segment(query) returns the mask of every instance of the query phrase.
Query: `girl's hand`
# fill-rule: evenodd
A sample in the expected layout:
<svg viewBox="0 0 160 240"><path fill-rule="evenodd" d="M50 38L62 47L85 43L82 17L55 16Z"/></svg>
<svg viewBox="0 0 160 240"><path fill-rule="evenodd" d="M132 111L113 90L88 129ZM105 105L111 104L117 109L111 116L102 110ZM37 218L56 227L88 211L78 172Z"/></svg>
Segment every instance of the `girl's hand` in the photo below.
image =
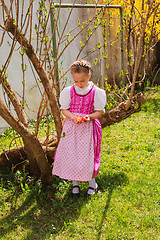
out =
<svg viewBox="0 0 160 240"><path fill-rule="evenodd" d="M72 115L71 118L71 120L75 123L77 123L76 118L77 120L77 116L76 115Z"/></svg>
<svg viewBox="0 0 160 240"><path fill-rule="evenodd" d="M76 117L76 123L78 124L82 123L82 118L80 117Z"/></svg>
<svg viewBox="0 0 160 240"><path fill-rule="evenodd" d="M91 119L90 118L87 114L85 117L84 115L81 119L81 121L85 123L90 122Z"/></svg>
<svg viewBox="0 0 160 240"><path fill-rule="evenodd" d="M78 124L82 123L86 123L90 121L90 117L87 115L83 117L78 117L74 115L73 115L71 119L74 123Z"/></svg>

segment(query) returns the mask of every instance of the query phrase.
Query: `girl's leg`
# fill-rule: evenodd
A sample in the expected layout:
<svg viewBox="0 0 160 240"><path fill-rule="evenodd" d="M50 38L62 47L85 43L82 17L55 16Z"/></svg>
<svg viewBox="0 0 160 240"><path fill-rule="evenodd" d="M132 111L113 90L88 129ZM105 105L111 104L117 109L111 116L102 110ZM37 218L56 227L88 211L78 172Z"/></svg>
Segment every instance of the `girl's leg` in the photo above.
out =
<svg viewBox="0 0 160 240"><path fill-rule="evenodd" d="M89 195L94 194L96 193L94 192L96 192L98 188L98 184L96 183L95 178L92 178L89 182L89 186L87 194Z"/></svg>
<svg viewBox="0 0 160 240"><path fill-rule="evenodd" d="M79 182L77 181L72 181L73 185L72 193L74 194L78 194L79 192ZM76 186L77 186L77 187L76 188Z"/></svg>

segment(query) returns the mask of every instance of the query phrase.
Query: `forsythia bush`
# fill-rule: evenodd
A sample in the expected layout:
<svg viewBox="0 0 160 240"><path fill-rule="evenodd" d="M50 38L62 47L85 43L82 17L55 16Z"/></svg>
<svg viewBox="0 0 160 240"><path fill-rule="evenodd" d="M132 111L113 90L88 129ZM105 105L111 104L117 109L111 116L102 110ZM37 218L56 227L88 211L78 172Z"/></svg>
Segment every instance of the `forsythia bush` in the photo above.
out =
<svg viewBox="0 0 160 240"><path fill-rule="evenodd" d="M120 5L123 7L124 13L124 19L127 27L132 18L133 23L132 30L133 31L138 34L141 30L141 24L143 24L143 20L146 16L150 2L152 2L153 1L138 0L128 0L124 1L120 0L114 0L110 3L113 5ZM145 32L146 33L145 36L147 39L154 37L160 40L160 1L158 0L154 0L153 3L152 8L148 21ZM107 5L107 1L100 1L102 2Z"/></svg>
<svg viewBox="0 0 160 240"><path fill-rule="evenodd" d="M146 73L150 73L152 68L153 60L153 55L152 53L157 42L160 41L160 0L124 0L126 1L119 0L115 0L111 1L107 0L103 0L98 3L104 4L121 5L123 8L123 16L125 31L125 43L127 64L128 66L126 72L130 80L132 80L135 64L135 59L137 55L138 44L141 36L141 51L139 55L138 65L137 70L137 79L141 79ZM113 17L115 13L117 15L117 10L112 10ZM143 31L143 37L142 33Z"/></svg>

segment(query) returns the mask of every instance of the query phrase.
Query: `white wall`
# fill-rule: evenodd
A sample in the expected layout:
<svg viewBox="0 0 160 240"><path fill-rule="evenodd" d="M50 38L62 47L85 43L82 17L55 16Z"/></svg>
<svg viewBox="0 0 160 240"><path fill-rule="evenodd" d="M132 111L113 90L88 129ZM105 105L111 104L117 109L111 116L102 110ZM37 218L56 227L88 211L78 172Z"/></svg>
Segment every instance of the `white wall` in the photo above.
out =
<svg viewBox="0 0 160 240"><path fill-rule="evenodd" d="M94 47L96 50L96 45L98 41L103 42L101 28L97 28L97 29L81 53L78 59L84 58L90 62L91 62L92 68L92 75L91 79L93 82L101 84L101 81L103 77L103 61L100 60L101 55L97 52L90 54L92 52ZM71 31L69 39L72 39L81 29L80 27L76 29L75 28L78 26L78 21L79 19L81 24L82 23L95 15L96 11L95 9L78 8L74 8L71 14L65 33L66 34L72 30L75 29L72 33ZM93 30L94 28L92 23L88 28L81 33L70 45L65 51L59 63L63 62L64 69L64 73L69 67L76 59L80 50L81 50L80 42L81 40L84 44L85 43L87 34L87 30L90 26ZM60 29L62 33L63 29L63 28L68 17L69 13L68 9L61 8L60 13ZM73 80L72 79L71 75L69 72L66 76L68 77L68 83ZM99 61L95 67L94 62L95 57L99 57ZM73 1L69 0L64 0L63 3L73 3ZM65 42L61 44L61 49L65 46ZM75 2L78 3L85 3L85 1L81 1L79 2Z"/></svg>
<svg viewBox="0 0 160 240"><path fill-rule="evenodd" d="M27 104L25 108L25 111L29 119L31 119L35 118L37 113L36 113L41 99L41 95L37 87L37 85L29 63L28 57L24 55L24 63L27 64L28 68L26 72L25 73L26 86L25 87L26 91L25 92L25 100ZM22 83L23 79L21 67L21 56L18 52L22 50L19 47L19 43L17 43L9 65L7 69L8 79L8 80L11 84L12 88L15 90L18 95L18 96L22 96L23 90ZM2 47L0 47L0 68L2 68L2 66L5 62L8 56L10 49L10 45L9 47L8 43L10 44L13 42L10 38L6 32ZM8 125L0 116L0 132L5 130L8 126ZM33 23L33 27L35 23L37 18L36 14L36 10L38 6L36 1L35 0L34 6ZM0 7L0 22L3 26L3 20L2 7ZM25 2L24 15L28 8L28 1L23 1ZM0 84L0 93L2 97L3 95L2 86ZM0 40L2 36L2 29L0 32ZM11 109L14 114L15 114L15 112L12 107ZM32 44L35 45L34 41L32 39ZM34 75L35 73L36 78L38 77L35 71ZM6 2L10 2L11 1L7 0ZM30 33L27 33L27 38L29 34ZM41 88L42 90L42 86L40 86ZM14 8L13 11L14 13Z"/></svg>
<svg viewBox="0 0 160 240"><path fill-rule="evenodd" d="M106 74L104 65L105 63L101 58L101 53L95 52L93 54L89 54L94 47L96 50L96 45L98 41L102 43L103 42L102 33L102 28L97 28L97 29L80 55L78 59L84 58L92 63L92 76L91 80L95 83L99 83L100 87L103 85L104 75ZM39 91L27 57L25 55L24 60L28 67L28 68L25 74L26 84L25 99L29 108L25 107L25 110L29 119L35 118L37 113L38 107L41 99L41 95ZM19 44L17 43L11 62L7 70L8 75L8 79L14 89L18 95L22 96L22 82L21 57L19 53ZM59 62L59 68L63 67L62 72L65 72L69 67L76 59L79 52L81 48L80 41L84 42L87 34L87 29L77 37L64 52ZM78 24L78 18L82 24L82 22L91 18L95 15L95 9L74 9L72 12L67 26L64 35L74 29ZM6 33L2 48L0 46L0 67L3 65L8 55L10 49L8 45L7 41L12 42ZM61 9L59 18L58 23L60 33L62 33L66 20L68 17L69 13L68 9ZM120 58L120 43L118 42L114 55L118 56L114 60L114 66L116 74L120 72L121 67ZM37 20L36 11L38 7L38 1L34 1L33 28ZM4 120L0 116L0 131L8 126ZM73 81L70 73L67 73L67 86ZM3 26L3 20L2 7L0 7L0 22ZM69 39L70 39L77 33L77 29L71 32ZM113 68L110 68L107 73L111 79L112 77L112 72ZM62 3L73 3L73 0L63 0ZM61 51L65 45L65 41L61 43L60 47ZM98 62L96 66L94 64L94 60L96 56L98 58ZM24 1L26 5L24 15L27 10L28 6L28 1ZM80 0L76 2L84 4L86 0ZM36 43L36 40L32 40L33 47ZM0 94L3 95L1 85L0 87ZM2 36L2 31L0 31L0 40ZM66 79L62 79L61 86L65 80ZM111 37L114 37L115 32L113 32ZM109 61L112 61L111 56L109 56ZM51 27L49 27L48 31L51 32ZM10 0L6 0L6 2L10 3ZM38 78L37 74L35 73L36 78ZM90 27L94 29L93 25ZM43 89L41 85L42 93ZM13 113L15 111L12 109ZM84 56L89 55L86 57Z"/></svg>
<svg viewBox="0 0 160 240"><path fill-rule="evenodd" d="M102 54L103 48L100 52L96 51L91 54L93 48L97 49L96 45L99 42L103 44L103 39L102 34L103 30L101 26L96 29L96 30L92 36L84 49L80 54L79 59L84 58L91 62L92 68L92 76L91 80L95 83L98 83L102 88L104 85L104 76L107 75L111 83L115 75L117 80L121 71L121 46L120 35L117 42L113 44L112 48L109 43L106 48L108 52L108 56L107 60L102 59ZM79 19L81 23L86 20L93 17L97 11L96 9L88 8L89 9L83 8L73 8L65 33L66 34L71 31L71 30L77 28L71 33L69 39L71 39L78 31L77 24ZM66 49L59 63L59 66L62 62L64 67L64 73L68 68L74 60L75 61L81 48L80 43L81 40L84 44L87 33L87 29L90 27L94 29L93 23L89 27L78 36L75 41L71 43L70 47ZM118 29L120 24L120 20L118 17L114 16L113 20L115 25L107 29L107 43L111 42L112 40L116 38L116 32ZM60 32L62 32L67 18L69 14L68 9L61 8L60 13ZM73 0L63 0L62 3L73 3ZM84 0L79 1L75 3L84 4L87 2ZM67 75L69 82L72 78L69 72ZM98 62L97 65L94 65L95 58L98 58ZM110 65L108 69L105 69L106 63ZM65 42L61 44L61 48L65 47ZM105 18L109 17L106 13ZM109 24L109 20L107 20L107 24ZM94 0L91 2L95 3Z"/></svg>

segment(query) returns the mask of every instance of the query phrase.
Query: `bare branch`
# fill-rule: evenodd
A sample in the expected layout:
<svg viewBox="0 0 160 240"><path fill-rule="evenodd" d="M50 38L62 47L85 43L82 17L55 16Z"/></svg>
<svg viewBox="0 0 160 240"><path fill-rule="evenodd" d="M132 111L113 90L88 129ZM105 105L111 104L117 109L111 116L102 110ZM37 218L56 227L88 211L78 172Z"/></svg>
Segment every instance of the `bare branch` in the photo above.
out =
<svg viewBox="0 0 160 240"><path fill-rule="evenodd" d="M23 19L24 11L24 0L22 0L22 5L21 18L21 30L22 28Z"/></svg>
<svg viewBox="0 0 160 240"><path fill-rule="evenodd" d="M18 26L18 22L19 16L18 18L19 14L19 0L15 0L15 4L16 18L16 23Z"/></svg>
<svg viewBox="0 0 160 240"><path fill-rule="evenodd" d="M23 126L28 126L28 124L27 119L22 106L21 105L19 100L15 92L12 88L10 84L7 80L6 76L4 76L3 72L0 71L0 82L2 85L4 89L12 103L16 112L20 122L21 122L25 125Z"/></svg>
<svg viewBox="0 0 160 240"><path fill-rule="evenodd" d="M61 35L59 39L59 43L60 42L63 36L68 23L72 12L73 10L73 6L69 12L69 14L65 24ZM74 0L73 5L75 4L76 0Z"/></svg>
<svg viewBox="0 0 160 240"><path fill-rule="evenodd" d="M139 15L140 15L140 16L142 20L142 15L137 7L134 5L135 8ZM127 2L128 1L124 1L127 5L131 5L132 7L132 4Z"/></svg>
<svg viewBox="0 0 160 240"><path fill-rule="evenodd" d="M51 38L49 42L48 47L46 50L46 53L42 62L42 66L46 60L47 55L49 51L52 41L53 37L55 33L56 27L58 22L60 11L60 7L58 13L54 28L52 34Z"/></svg>
<svg viewBox="0 0 160 240"><path fill-rule="evenodd" d="M4 30L2 34L1 42L0 43L0 48L2 46L4 38L6 31L5 27Z"/></svg>
<svg viewBox="0 0 160 240"><path fill-rule="evenodd" d="M31 44L32 34L32 25L33 11L33 7L32 0L30 0L30 12L31 10L30 17L30 33L29 44Z"/></svg>
<svg viewBox="0 0 160 240"><path fill-rule="evenodd" d="M1 0L2 4L3 7L7 15L7 17L10 17L10 12L7 7L4 0Z"/></svg>
<svg viewBox="0 0 160 240"><path fill-rule="evenodd" d="M153 87L155 81L160 70L160 68L159 68L156 73L152 82L151 88L152 87Z"/></svg>
<svg viewBox="0 0 160 240"><path fill-rule="evenodd" d="M3 74L4 70L5 72L10 62L11 58L12 55L16 44L15 37L14 37L12 42L12 46L11 46L9 54L5 63L3 66L2 72Z"/></svg>
<svg viewBox="0 0 160 240"><path fill-rule="evenodd" d="M60 119L60 113L57 102L56 98L52 90L52 88L50 84L49 79L46 72L42 66L42 65L37 55L34 50L32 45L30 44L25 36L21 34L21 30L13 23L13 18L12 20L11 15L6 22L7 30L13 34L15 34L15 36L17 40L21 45L21 42L23 46L27 55L31 61L35 68L35 69L37 72L46 91L54 118L55 123L58 134L56 134L60 136L60 133L62 129L62 122L58 119Z"/></svg>
<svg viewBox="0 0 160 240"><path fill-rule="evenodd" d="M75 35L65 46L59 55L58 57L58 53L60 42L59 40L59 45L57 46L57 50L56 55L56 57L57 55L56 60L50 72L49 77L49 79L51 75L55 68L58 61L66 49L77 37L78 36L80 35L83 30L84 32L84 28L85 30L95 18L95 15L92 19L87 22L85 26L83 26L83 28L76 34ZM101 11L102 10L98 11L101 12Z"/></svg>
<svg viewBox="0 0 160 240"><path fill-rule="evenodd" d="M151 9L154 1L152 0L149 6L147 14L144 20L143 28L142 28L140 36L140 41L139 39L137 50L135 62L134 71L132 85L131 90L128 101L126 103L126 110L128 110L131 105L131 101L133 96L134 90L137 74L139 61L140 61L140 57L142 52L142 46L144 34L148 19L150 15Z"/></svg>
<svg viewBox="0 0 160 240"><path fill-rule="evenodd" d="M1 22L0 24L0 29L1 27L4 31L5 29L5 27L1 25Z"/></svg>

